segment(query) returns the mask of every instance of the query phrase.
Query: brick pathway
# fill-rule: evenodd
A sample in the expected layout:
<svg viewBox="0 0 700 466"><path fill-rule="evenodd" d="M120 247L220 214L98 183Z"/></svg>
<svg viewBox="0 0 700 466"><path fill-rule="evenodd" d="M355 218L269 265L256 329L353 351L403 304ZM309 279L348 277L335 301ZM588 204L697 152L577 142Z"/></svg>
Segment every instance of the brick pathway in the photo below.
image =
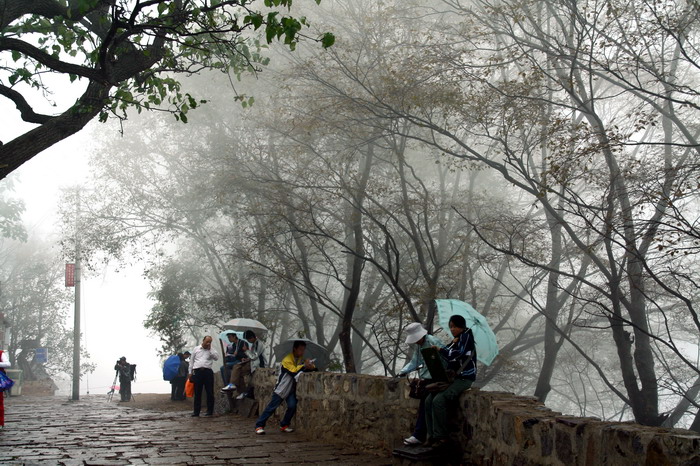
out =
<svg viewBox="0 0 700 466"><path fill-rule="evenodd" d="M119 406L106 402L106 396L92 395L73 403L63 398L16 397L6 400L6 428L0 431L0 464L114 465L141 464L181 465L256 464L313 464L380 465L391 464L391 460L333 445L314 442L310 435L298 432L283 435L270 422L265 436L254 435L252 419L231 415L191 418L190 411L164 413Z"/></svg>

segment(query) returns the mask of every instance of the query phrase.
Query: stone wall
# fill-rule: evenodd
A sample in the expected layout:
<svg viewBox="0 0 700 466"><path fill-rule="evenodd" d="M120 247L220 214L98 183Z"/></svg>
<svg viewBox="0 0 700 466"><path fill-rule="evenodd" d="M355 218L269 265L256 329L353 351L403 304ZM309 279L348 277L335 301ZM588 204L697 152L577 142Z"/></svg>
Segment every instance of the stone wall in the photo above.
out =
<svg viewBox="0 0 700 466"><path fill-rule="evenodd" d="M453 414L456 440L464 447L464 463L480 465L653 465L669 465L700 466L700 434L685 430L653 428L631 423L605 422L591 418L577 418L552 411L534 399L501 392L492 392L470 389L462 395ZM324 440L344 443L362 450L380 449L387 451L402 445L401 441L411 433L415 420L418 402L409 398L406 381L402 379L398 384L385 377L330 373L308 373L301 376L297 391L299 403L294 426ZM269 401L275 378L271 369L259 369L253 376L261 411ZM267 426L272 427L283 413L284 404Z"/></svg>
<svg viewBox="0 0 700 466"><path fill-rule="evenodd" d="M29 396L54 396L58 388L52 379L43 379L45 380L29 381L23 381L22 386L22 395Z"/></svg>

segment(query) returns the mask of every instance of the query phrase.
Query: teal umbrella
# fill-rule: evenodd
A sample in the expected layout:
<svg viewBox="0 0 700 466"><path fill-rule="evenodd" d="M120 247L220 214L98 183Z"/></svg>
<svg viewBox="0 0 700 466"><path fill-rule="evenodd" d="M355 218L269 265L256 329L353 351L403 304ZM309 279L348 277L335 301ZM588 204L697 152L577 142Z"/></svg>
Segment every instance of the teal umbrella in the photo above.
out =
<svg viewBox="0 0 700 466"><path fill-rule="evenodd" d="M489 366L499 353L496 337L485 318L469 304L460 300L448 299L436 299L438 324L447 331L449 331L448 321L452 315L459 315L465 318L467 327L471 329L475 340L478 361Z"/></svg>

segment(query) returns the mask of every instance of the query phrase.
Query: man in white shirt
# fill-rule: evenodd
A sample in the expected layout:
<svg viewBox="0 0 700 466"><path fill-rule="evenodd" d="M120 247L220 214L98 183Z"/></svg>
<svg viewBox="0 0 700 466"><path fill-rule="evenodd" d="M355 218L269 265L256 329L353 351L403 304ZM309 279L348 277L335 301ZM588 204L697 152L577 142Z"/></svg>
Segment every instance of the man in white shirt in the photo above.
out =
<svg viewBox="0 0 700 466"><path fill-rule="evenodd" d="M213 361L218 360L219 356L211 347L212 340L212 336L205 336L200 346L195 347L191 354L189 366L189 379L194 385L194 410L192 416L198 418L201 408L202 389L206 389L207 405L207 411L205 416L209 416L213 415L214 405L214 395L213 391L214 381L212 366Z"/></svg>

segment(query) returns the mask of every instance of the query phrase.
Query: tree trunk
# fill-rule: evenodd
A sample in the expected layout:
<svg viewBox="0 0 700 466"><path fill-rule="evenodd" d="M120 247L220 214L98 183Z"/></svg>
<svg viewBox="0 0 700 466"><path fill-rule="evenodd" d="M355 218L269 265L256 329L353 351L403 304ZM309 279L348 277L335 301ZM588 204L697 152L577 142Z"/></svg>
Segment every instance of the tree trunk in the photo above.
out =
<svg viewBox="0 0 700 466"><path fill-rule="evenodd" d="M342 313L342 324L339 339L344 361L346 372L353 373L357 371L354 359L352 340L352 323L353 317L360 292L362 272L364 267L364 258L365 252L362 222L362 211L367 185L373 162L373 155L374 147L371 142L368 147L365 159L361 162L360 171L361 175L356 188L356 194L352 196L354 204L351 206L349 220L347 225L349 238L351 236L353 254L348 254L348 272L349 282L346 286L345 298Z"/></svg>

